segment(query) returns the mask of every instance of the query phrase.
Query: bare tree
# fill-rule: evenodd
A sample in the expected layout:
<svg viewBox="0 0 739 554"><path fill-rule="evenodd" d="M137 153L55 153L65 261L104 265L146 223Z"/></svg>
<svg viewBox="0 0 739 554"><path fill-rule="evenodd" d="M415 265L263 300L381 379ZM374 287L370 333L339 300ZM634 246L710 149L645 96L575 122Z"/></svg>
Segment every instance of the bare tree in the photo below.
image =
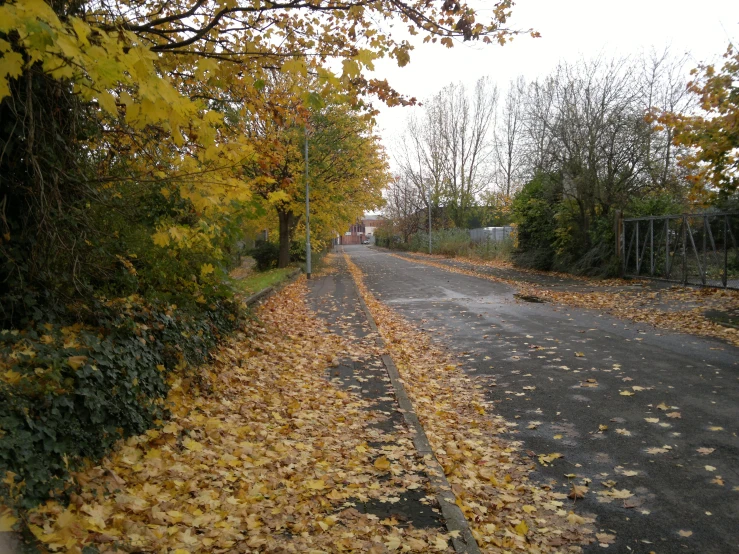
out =
<svg viewBox="0 0 739 554"><path fill-rule="evenodd" d="M404 242L408 241L410 235L422 228L424 220L424 202L418 188L407 175L397 175L391 182L385 193L386 198L385 215L392 225L393 233L401 236Z"/></svg>
<svg viewBox="0 0 739 554"><path fill-rule="evenodd" d="M479 195L488 185L493 151L491 137L498 96L496 88L487 77L478 80L470 97L462 84L448 85L423 105L421 117L409 117L408 127L396 159L403 175L415 185L427 207L429 201L435 209L443 206L456 225L463 226Z"/></svg>
<svg viewBox="0 0 739 554"><path fill-rule="evenodd" d="M676 148L673 142L674 129L668 126L663 128L657 125L652 114L664 112L678 113L690 111L695 99L689 92L686 83L688 54L673 58L668 48L661 52L652 50L648 55L641 58L641 103L643 111L651 113L648 120L651 125L652 131L649 136L646 153L649 172L653 185L658 188L673 188L679 185L683 178L676 163Z"/></svg>
<svg viewBox="0 0 739 554"><path fill-rule="evenodd" d="M522 182L524 165L524 151L522 145L524 130L524 106L526 90L526 84L522 76L510 83L495 130L494 153L496 166L495 174L498 191L506 197L510 197Z"/></svg>

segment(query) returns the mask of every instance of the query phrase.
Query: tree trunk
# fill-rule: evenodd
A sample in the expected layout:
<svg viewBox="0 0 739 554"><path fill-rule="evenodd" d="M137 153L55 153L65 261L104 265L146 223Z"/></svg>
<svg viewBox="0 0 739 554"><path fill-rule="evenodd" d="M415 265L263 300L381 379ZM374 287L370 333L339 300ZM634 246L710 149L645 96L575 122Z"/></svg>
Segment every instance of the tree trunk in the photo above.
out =
<svg viewBox="0 0 739 554"><path fill-rule="evenodd" d="M277 208L279 223L279 247L278 268L283 268L288 266L290 262L290 243L291 229L294 223L295 219L293 211Z"/></svg>

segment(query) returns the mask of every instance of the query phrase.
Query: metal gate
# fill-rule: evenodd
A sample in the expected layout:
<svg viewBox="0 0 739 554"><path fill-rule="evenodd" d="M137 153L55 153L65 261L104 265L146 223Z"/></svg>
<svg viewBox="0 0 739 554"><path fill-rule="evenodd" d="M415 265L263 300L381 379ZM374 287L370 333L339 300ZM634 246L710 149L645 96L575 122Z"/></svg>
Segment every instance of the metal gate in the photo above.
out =
<svg viewBox="0 0 739 554"><path fill-rule="evenodd" d="M703 214L687 214L624 219L620 244L624 275L632 277L646 277L696 285L739 289L739 250L736 245L739 232L739 213L707 213Z"/></svg>

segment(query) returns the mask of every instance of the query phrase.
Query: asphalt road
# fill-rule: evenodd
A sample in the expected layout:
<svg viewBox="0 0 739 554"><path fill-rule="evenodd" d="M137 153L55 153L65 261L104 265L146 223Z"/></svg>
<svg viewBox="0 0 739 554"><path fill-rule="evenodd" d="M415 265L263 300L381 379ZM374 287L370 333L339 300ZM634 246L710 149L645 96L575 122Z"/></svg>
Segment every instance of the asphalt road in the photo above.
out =
<svg viewBox="0 0 739 554"><path fill-rule="evenodd" d="M364 246L343 247L365 274L365 283L377 298L460 355L465 368L511 425L511 437L532 455L562 453L549 467L540 466L535 478L566 494L574 484L588 484L584 499L578 500L576 511L596 514L599 531L616 534L616 541L606 549L595 543L586 548L587 552L739 553L739 349L715 340L658 330L593 311L517 300L510 286L421 264Z"/></svg>

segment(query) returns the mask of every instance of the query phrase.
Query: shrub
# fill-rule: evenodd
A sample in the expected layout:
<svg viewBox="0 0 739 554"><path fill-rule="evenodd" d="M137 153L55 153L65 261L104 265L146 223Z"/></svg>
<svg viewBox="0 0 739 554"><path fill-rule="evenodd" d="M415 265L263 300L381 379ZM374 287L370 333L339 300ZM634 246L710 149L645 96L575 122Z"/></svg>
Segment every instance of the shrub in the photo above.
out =
<svg viewBox="0 0 739 554"><path fill-rule="evenodd" d="M518 227L518 248L514 255L515 262L523 266L546 270L550 269L554 261L555 251L554 245L556 225L556 205L559 199L556 190L556 183L552 178L544 174L540 174L526 184L515 197L512 206L514 219Z"/></svg>
<svg viewBox="0 0 739 554"><path fill-rule="evenodd" d="M269 241L257 241L255 247L250 253L256 262L256 269L259 271L266 271L277 266L279 258L279 246Z"/></svg>

